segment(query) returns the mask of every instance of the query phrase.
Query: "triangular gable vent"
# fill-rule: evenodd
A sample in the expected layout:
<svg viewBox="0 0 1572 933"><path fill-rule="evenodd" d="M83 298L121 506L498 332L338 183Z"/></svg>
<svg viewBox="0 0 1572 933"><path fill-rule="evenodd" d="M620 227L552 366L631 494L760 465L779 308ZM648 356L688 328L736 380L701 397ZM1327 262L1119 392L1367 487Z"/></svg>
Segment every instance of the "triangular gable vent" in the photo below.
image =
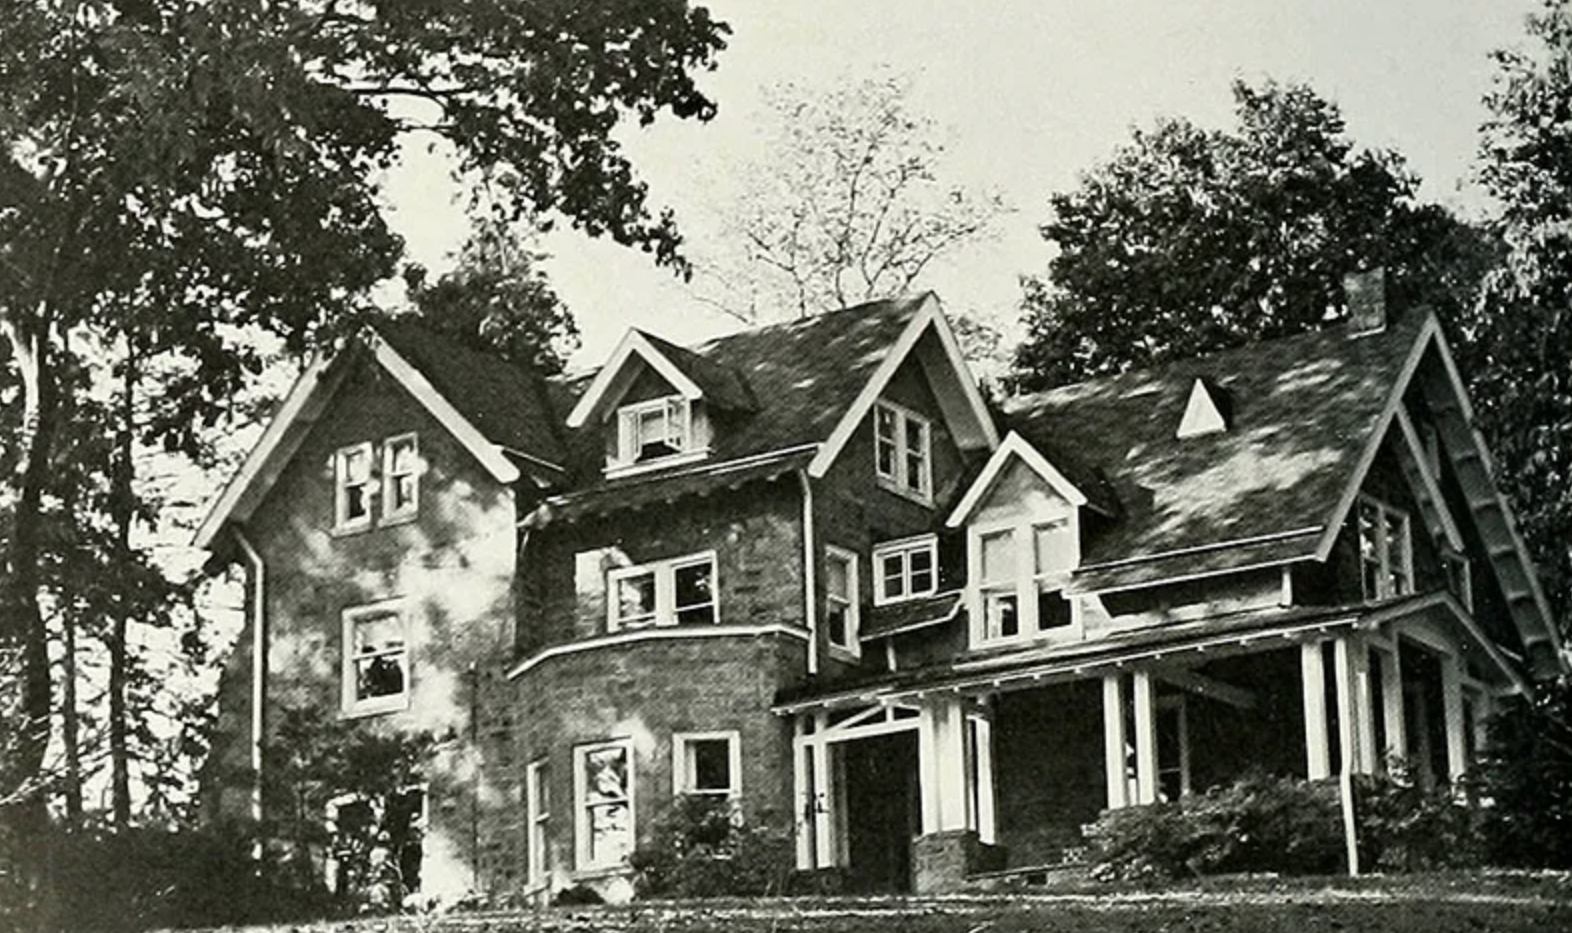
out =
<svg viewBox="0 0 1572 933"><path fill-rule="evenodd" d="M1230 408L1225 392L1201 378L1197 378L1193 384L1186 408L1175 436L1181 439L1226 431L1230 425Z"/></svg>

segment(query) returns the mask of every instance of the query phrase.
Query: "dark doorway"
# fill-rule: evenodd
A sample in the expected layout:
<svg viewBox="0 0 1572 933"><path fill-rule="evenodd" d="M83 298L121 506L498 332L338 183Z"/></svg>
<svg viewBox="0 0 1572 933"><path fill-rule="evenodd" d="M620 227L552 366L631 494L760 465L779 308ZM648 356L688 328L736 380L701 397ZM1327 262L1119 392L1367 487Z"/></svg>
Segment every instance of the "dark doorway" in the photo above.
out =
<svg viewBox="0 0 1572 933"><path fill-rule="evenodd" d="M920 808L916 730L846 742L838 745L842 767L849 889L857 892L904 893L911 889L912 838L920 832Z"/></svg>
<svg viewBox="0 0 1572 933"><path fill-rule="evenodd" d="M1400 643L1401 658L1400 663L1403 689L1405 730L1408 749L1407 762L1420 786L1428 790L1449 782L1449 773L1442 669L1440 657L1407 640Z"/></svg>

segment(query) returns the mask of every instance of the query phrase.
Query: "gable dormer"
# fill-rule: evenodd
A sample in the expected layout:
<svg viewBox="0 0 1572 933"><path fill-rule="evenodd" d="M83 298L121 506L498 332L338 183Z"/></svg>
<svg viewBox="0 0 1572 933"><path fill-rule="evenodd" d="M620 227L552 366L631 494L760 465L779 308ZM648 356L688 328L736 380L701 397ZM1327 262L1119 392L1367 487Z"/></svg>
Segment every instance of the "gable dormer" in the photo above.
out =
<svg viewBox="0 0 1572 933"><path fill-rule="evenodd" d="M631 329L589 386L566 420L572 430L598 425L603 434L606 454L605 471L608 478L702 460L709 456L714 427L713 412L751 410L754 402L744 380L729 368L653 336Z"/></svg>
<svg viewBox="0 0 1572 933"><path fill-rule="evenodd" d="M1079 637L1079 614L1064 593L1070 574L1081 565L1083 510L1112 514L1111 504L1088 495L1089 482L1076 483L1020 434L1012 432L1001 444L946 521L950 528L967 528L969 613L972 620L971 643L976 648L1026 642L1042 637Z"/></svg>

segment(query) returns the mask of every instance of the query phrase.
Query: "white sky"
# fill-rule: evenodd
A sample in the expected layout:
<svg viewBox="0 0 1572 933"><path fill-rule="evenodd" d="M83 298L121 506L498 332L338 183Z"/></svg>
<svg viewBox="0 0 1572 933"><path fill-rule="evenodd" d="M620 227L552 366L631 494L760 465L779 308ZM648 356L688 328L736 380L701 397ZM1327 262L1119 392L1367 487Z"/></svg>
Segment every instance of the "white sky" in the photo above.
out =
<svg viewBox="0 0 1572 933"><path fill-rule="evenodd" d="M1035 228L1045 219L1047 195L1074 185L1075 177L1160 114L1182 115L1210 127L1229 122L1231 78L1303 80L1341 106L1352 138L1362 146L1397 148L1425 180L1424 196L1476 212L1482 201L1468 180L1495 48L1523 41L1522 17L1538 4L1528 0L1096 0L713 0L707 6L734 29L727 49L702 83L721 108L708 125L668 119L624 137L657 207L672 206L681 222L725 191L727 169L759 156L760 138L754 128L761 86L784 80L818 85L886 67L913 77L913 106L948 130L950 182L1001 189L1017 209L996 239L969 247L918 284L935 289L950 307L1015 316L1019 274L1043 270L1048 253ZM574 364L598 363L629 325L639 325L685 342L738 326L695 301L685 288L638 251L568 233L554 233L543 245L552 254L547 273L578 319L585 343ZM465 232L440 161L414 152L388 185L397 226L407 239L412 259L440 271Z"/></svg>

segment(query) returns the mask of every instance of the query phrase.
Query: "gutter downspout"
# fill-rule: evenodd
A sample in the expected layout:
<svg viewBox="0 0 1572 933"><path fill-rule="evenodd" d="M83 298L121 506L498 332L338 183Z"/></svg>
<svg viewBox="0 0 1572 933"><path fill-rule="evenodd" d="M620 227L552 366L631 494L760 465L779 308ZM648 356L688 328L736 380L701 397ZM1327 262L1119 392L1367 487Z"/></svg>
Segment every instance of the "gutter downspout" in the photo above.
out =
<svg viewBox="0 0 1572 933"><path fill-rule="evenodd" d="M814 532L812 487L807 471L800 468L797 472L803 496L803 516L802 520L803 540L804 620L808 630L807 672L811 677L819 672L819 642L817 629L815 537Z"/></svg>
<svg viewBox="0 0 1572 933"><path fill-rule="evenodd" d="M259 826L263 817L263 746L262 731L264 723L263 708L266 668L265 597L265 564L261 556L249 542L238 527L234 527L234 535L249 565L252 587L251 605L252 645L251 716L250 731L251 738L250 759L253 776L250 811L252 818ZM253 854L260 858L261 842L259 837Z"/></svg>

